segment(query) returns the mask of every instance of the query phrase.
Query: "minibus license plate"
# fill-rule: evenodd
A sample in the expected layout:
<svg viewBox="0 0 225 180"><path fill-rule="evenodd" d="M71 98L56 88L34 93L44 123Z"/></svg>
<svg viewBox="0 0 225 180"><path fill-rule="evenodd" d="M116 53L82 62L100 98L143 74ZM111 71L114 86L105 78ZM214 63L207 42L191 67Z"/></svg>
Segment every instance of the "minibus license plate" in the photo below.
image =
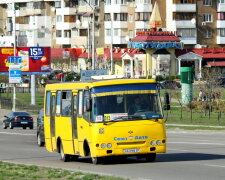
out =
<svg viewBox="0 0 225 180"><path fill-rule="evenodd" d="M21 124L28 124L28 122L21 122Z"/></svg>
<svg viewBox="0 0 225 180"><path fill-rule="evenodd" d="M140 152L140 149L124 149L123 152L126 153L135 153Z"/></svg>

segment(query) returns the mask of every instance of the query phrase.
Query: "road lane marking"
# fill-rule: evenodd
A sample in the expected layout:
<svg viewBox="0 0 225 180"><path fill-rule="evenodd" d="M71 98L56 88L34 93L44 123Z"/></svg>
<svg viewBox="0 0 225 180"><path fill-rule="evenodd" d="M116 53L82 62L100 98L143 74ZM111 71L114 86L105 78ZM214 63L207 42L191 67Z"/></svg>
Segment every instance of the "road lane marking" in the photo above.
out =
<svg viewBox="0 0 225 180"><path fill-rule="evenodd" d="M223 143L210 143L196 142L197 143L191 142L167 142L167 144L186 144L199 145L214 145L225 146L225 144Z"/></svg>
<svg viewBox="0 0 225 180"><path fill-rule="evenodd" d="M28 134L20 133L16 133L4 132L0 132L0 134L14 135L18 135L27 136L33 136L37 134Z"/></svg>
<svg viewBox="0 0 225 180"><path fill-rule="evenodd" d="M225 166L218 165L208 164L204 164L205 166L216 167L225 168Z"/></svg>
<svg viewBox="0 0 225 180"><path fill-rule="evenodd" d="M167 150L172 151L178 151L185 152L189 152L190 150L179 149L167 148Z"/></svg>

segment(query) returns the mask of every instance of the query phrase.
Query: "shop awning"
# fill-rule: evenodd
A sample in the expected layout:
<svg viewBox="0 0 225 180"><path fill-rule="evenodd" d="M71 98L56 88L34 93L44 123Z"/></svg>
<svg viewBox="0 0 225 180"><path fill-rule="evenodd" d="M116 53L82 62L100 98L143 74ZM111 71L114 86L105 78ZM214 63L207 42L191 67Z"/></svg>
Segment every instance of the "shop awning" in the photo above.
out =
<svg viewBox="0 0 225 180"><path fill-rule="evenodd" d="M225 68L225 61L221 61L217 62L211 61L212 62L207 62L208 65L213 66L224 66Z"/></svg>

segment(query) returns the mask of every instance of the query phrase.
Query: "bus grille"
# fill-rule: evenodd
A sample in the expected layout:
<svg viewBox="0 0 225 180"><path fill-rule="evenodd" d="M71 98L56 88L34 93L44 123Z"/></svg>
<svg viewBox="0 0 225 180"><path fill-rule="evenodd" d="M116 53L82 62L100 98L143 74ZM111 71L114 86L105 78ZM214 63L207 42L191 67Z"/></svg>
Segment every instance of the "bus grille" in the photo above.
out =
<svg viewBox="0 0 225 180"><path fill-rule="evenodd" d="M116 144L119 145L135 145L140 144L138 145L143 144L145 144L145 141L139 141L135 142L120 142Z"/></svg>

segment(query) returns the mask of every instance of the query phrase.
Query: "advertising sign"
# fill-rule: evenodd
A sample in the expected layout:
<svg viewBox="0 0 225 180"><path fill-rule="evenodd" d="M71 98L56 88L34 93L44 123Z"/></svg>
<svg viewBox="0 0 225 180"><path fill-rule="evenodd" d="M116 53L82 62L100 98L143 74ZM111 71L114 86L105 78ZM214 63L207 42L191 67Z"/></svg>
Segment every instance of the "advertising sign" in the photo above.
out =
<svg viewBox="0 0 225 180"><path fill-rule="evenodd" d="M9 71L9 66L13 64L14 60L19 62L16 63L19 63L21 67L21 73L27 75L38 74L42 75L43 74L49 74L50 72L50 56L51 58L50 51L50 47L17 47L16 50L16 54L14 57L14 51L13 47L0 47L0 75L8 75ZM19 57L17 58L15 60L15 57Z"/></svg>

